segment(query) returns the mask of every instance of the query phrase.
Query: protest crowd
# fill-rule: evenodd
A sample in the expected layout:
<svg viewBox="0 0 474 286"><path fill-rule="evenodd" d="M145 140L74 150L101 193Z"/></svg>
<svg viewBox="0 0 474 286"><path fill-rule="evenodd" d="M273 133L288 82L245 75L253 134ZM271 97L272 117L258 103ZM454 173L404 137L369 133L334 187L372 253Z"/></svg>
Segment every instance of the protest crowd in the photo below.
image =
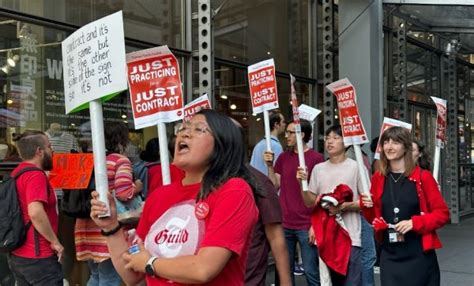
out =
<svg viewBox="0 0 474 286"><path fill-rule="evenodd" d="M381 127L380 139L374 137L372 155L361 150L361 145L369 142L357 109L355 88L346 78L327 87L337 98L341 123L324 130L324 151L318 152L312 147L316 114L309 116L297 104L293 78L291 82L292 112L290 121L279 111L274 60L258 63L248 68L250 97L255 113L263 113L266 126L259 142L249 150L245 143L245 131L238 121L213 109L209 100L183 104L178 62L166 46L145 52L139 51L127 55L130 97L137 129L157 125L159 136L148 141L144 150L138 150L130 143L128 126L121 122L94 121L91 100L92 142L90 148L81 148L74 137L64 135L57 125L51 125L47 131L28 130L15 135L14 141L21 161L0 187L18 196L10 198L17 206L15 218L23 221L7 227L5 222L0 227L18 231L18 235L2 241L12 275L18 285L64 285L63 262L67 253L73 253L74 259L87 263L88 273L87 285L265 285L271 255L275 271L275 285L297 285L295 276L304 275L307 285L375 286L374 271L379 271L381 285L426 286L440 285L440 271L435 250L443 247L436 232L449 221L449 210L440 192L436 177L431 174L431 162L422 142L414 140L409 127L393 119ZM74 218L74 249L66 249L59 235L59 213ZM83 44L76 35L66 52L72 53ZM172 123L174 133L167 133L163 123ZM68 113L78 106L67 106ZM158 72L170 68L175 72ZM12 213L5 209L1 214Z"/></svg>

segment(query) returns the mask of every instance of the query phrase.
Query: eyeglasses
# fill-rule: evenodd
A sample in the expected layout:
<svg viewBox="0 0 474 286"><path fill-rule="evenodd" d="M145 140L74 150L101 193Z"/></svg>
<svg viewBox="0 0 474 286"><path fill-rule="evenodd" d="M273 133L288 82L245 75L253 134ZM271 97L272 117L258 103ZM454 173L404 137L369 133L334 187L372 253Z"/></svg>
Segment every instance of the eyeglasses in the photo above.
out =
<svg viewBox="0 0 474 286"><path fill-rule="evenodd" d="M191 134L196 136L200 136L206 133L208 133L212 134L211 130L204 124L200 123L194 124L189 123L185 123L177 130L176 135Z"/></svg>

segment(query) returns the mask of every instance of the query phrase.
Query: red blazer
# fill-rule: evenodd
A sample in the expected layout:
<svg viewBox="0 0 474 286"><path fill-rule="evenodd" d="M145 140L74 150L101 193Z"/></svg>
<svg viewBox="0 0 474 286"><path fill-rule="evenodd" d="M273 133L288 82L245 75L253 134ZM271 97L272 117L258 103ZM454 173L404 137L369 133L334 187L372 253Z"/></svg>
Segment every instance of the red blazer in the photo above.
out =
<svg viewBox="0 0 474 286"><path fill-rule="evenodd" d="M419 197L421 214L412 216L413 227L412 231L416 232L422 236L422 243L424 251L441 248L442 245L435 231L444 225L449 221L449 210L438 188L438 185L430 172L421 170L418 165L408 178L408 179L416 184L416 189ZM382 197L384 190L384 185L385 177L379 171L373 175L371 182L371 192L374 205L372 208L368 208L362 207L363 214L368 221L372 222L374 218L382 217ZM383 242L383 231L376 231L376 237L379 242Z"/></svg>

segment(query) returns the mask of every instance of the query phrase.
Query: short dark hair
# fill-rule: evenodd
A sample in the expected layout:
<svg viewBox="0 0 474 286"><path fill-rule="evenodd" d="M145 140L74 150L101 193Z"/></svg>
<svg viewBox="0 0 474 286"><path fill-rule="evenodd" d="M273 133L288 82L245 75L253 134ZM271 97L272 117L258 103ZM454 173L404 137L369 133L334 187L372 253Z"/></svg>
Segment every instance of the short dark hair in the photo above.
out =
<svg viewBox="0 0 474 286"><path fill-rule="evenodd" d="M312 131L313 129L311 124L309 121L302 119L300 120L301 132L305 133L304 134L303 141L304 143L308 143L312 136Z"/></svg>
<svg viewBox="0 0 474 286"><path fill-rule="evenodd" d="M108 152L117 153L122 153L125 149L128 144L129 140L128 136L129 132L127 125L121 122L109 122L105 124L104 132L105 140L105 146Z"/></svg>
<svg viewBox="0 0 474 286"><path fill-rule="evenodd" d="M334 125L326 129L325 134L325 136L327 136L332 132L340 136L342 136L342 130L340 125Z"/></svg>
<svg viewBox="0 0 474 286"><path fill-rule="evenodd" d="M203 177L201 189L198 195L197 200L205 199L208 195L222 185L229 179L239 177L245 180L251 187L255 197L259 195L259 191L256 186L254 179L246 165L245 155L245 151L242 134L240 130L228 116L210 109L204 109L195 114L200 114L204 116L211 131L214 138L214 149L209 159L209 167Z"/></svg>
<svg viewBox="0 0 474 286"><path fill-rule="evenodd" d="M281 113L277 111L273 111L275 112L271 112L269 118L269 122L271 130L273 130L275 128L275 124L280 123L283 119L283 117Z"/></svg>
<svg viewBox="0 0 474 286"><path fill-rule="evenodd" d="M29 160L33 159L36 153L37 147L42 149L46 148L47 141L44 139L47 139L46 135L44 132L37 130L27 130L20 134L15 134L13 140L16 144L21 158L24 160Z"/></svg>

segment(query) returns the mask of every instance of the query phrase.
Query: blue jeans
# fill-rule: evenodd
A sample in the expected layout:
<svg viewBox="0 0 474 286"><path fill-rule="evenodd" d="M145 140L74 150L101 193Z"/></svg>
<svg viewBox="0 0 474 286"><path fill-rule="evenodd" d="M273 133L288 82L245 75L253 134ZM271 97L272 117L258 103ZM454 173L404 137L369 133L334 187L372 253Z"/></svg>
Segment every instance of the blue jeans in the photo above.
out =
<svg viewBox="0 0 474 286"><path fill-rule="evenodd" d="M88 260L88 264L90 271L90 277L87 283L87 286L117 286L121 285L122 281L119 275L115 269L112 263L111 259L109 259L99 263L95 263L93 260Z"/></svg>
<svg viewBox="0 0 474 286"><path fill-rule="evenodd" d="M361 248L362 246L361 254L362 276L362 286L374 286L374 273L373 269L376 261L376 254L374 238L374 232L372 227L362 215L361 218Z"/></svg>
<svg viewBox="0 0 474 286"><path fill-rule="evenodd" d="M297 242L300 244L302 260L306 278L308 286L320 285L319 267L319 263L317 249L315 245L310 245L308 242L308 230L293 230L284 228L284 230L286 243L288 248L291 270L292 280L292 284L295 285L295 279L293 274L294 270L294 266L296 247Z"/></svg>

